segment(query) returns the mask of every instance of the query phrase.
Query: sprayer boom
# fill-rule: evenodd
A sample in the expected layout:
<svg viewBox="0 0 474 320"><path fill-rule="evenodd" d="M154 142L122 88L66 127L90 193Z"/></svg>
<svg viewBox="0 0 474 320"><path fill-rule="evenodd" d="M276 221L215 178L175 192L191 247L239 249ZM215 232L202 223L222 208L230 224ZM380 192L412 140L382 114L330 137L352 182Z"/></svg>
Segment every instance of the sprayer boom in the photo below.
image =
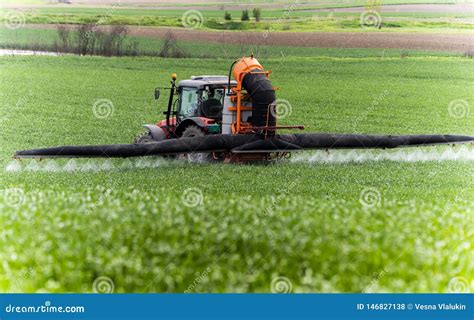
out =
<svg viewBox="0 0 474 320"><path fill-rule="evenodd" d="M411 147L444 144L473 143L474 137L457 135L428 135L380 136L343 134L322 134L310 133L308 134L288 134L265 138L260 135L225 135L219 134L206 136L164 140L164 141L145 144L126 144L83 146L66 146L19 151L15 154L14 158L50 158L54 157L67 158L75 157L88 158L94 157L105 158L120 158L150 156L158 156L188 153L200 153L204 152L225 155L239 154L244 153L261 154L289 152L304 150L321 149L393 148L402 147Z"/></svg>

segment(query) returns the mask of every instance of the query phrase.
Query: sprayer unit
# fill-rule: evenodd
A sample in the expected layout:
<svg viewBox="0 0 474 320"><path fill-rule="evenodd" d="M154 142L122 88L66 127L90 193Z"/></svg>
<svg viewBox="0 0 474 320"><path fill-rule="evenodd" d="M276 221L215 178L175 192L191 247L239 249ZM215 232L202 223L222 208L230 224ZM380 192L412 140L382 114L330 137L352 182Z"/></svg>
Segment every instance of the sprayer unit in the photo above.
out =
<svg viewBox="0 0 474 320"><path fill-rule="evenodd" d="M384 136L316 133L300 134L276 134L278 129L304 129L304 126L277 126L277 110L275 89L269 79L270 71L264 69L254 56L238 58L231 64L228 76L196 76L176 83L177 77L174 73L170 82L168 104L164 112L165 118L155 124L144 125L147 131L135 139L135 144L91 146L67 146L19 151L14 156L18 158L32 157L130 157L157 155L164 156L191 157L197 154L203 155L205 159L223 160L227 162L236 162L263 161L287 156L291 152L310 149L353 148L388 148L431 145L436 144L473 143L474 137L458 135L424 135ZM155 99L160 98L160 88L155 88Z"/></svg>

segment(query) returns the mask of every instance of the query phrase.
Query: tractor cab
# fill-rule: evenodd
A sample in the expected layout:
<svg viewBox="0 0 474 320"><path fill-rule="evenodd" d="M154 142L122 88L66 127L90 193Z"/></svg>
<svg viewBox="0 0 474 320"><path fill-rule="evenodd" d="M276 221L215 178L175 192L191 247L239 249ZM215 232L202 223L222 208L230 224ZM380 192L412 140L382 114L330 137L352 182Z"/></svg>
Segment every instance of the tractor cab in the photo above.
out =
<svg viewBox="0 0 474 320"><path fill-rule="evenodd" d="M228 78L224 76L197 76L187 80L180 81L177 87L177 92L178 96L176 104L176 119L178 123L186 119L196 117L202 117L213 120L218 123L221 122L222 116L223 106L226 89L228 85Z"/></svg>
<svg viewBox="0 0 474 320"><path fill-rule="evenodd" d="M172 74L172 78L167 110L163 112L166 118L153 125L152 124L144 126L148 131L135 139L135 143L145 143L172 138L189 137L222 132L222 117L226 94L228 87L234 87L237 85L236 81L229 81L229 78L225 76L193 76L191 79L183 80L176 84L176 75ZM160 98L160 87L155 90L155 99Z"/></svg>

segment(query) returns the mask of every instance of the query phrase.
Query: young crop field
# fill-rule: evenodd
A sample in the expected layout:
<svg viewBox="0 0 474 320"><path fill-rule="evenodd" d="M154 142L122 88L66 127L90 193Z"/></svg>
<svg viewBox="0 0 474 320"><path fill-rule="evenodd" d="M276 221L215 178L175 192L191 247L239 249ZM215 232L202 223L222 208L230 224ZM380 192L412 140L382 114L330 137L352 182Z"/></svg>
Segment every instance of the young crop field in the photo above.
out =
<svg viewBox="0 0 474 320"><path fill-rule="evenodd" d="M232 165L151 159L131 160L102 160L11 161L14 150L60 145L130 143L145 123L152 123L162 118L167 98L166 89L157 105L153 98L154 87L168 85L170 73L177 73L179 80L201 74L227 74L231 59L112 58L64 56L60 57L0 57L0 224L0 290L15 292L92 292L94 280L104 276L112 280L116 292L271 292L273 279L284 279L292 292L447 292L454 277L474 279L473 232L474 195L472 146L411 149L401 151L397 162L376 156L393 151L381 151L353 157L351 161L335 161L329 152L310 152L267 165ZM312 54L259 60L265 67L272 70L271 81L278 87L277 96L288 101L289 109L281 124L304 124L308 132L391 134L473 134L474 66L472 59L451 56L379 56L367 49L365 55L331 57ZM442 161L422 161L424 152L439 154ZM94 106L107 99L106 110L97 110Z"/></svg>
<svg viewBox="0 0 474 320"><path fill-rule="evenodd" d="M347 13L307 12L301 11L292 15L291 18L281 18L286 17L285 12L271 13L272 17L265 17L261 22L245 21L240 21L239 12L233 12L236 17L233 21L224 21L221 11L209 11L201 10L200 14L201 20L198 29L211 30L276 31L284 32L288 31L305 32L342 31L361 32L368 31L360 27L360 13ZM161 11L144 15L128 10L118 10L112 15L108 15L107 11L94 9L89 12L81 10L65 13L60 10L51 9L44 13L35 11L24 14L25 22L31 24L92 24L170 27L182 28L188 11L184 10ZM473 30L472 23L466 23L462 20L472 18L472 14L466 13L455 14L447 13L432 14L402 13L389 13L381 15L384 22L381 32L447 32ZM0 12L0 21L6 24L9 11ZM371 31L379 31L376 27Z"/></svg>
<svg viewBox="0 0 474 320"><path fill-rule="evenodd" d="M7 23L12 16L18 16L24 23L33 24L80 24L123 25L165 27L190 27L203 30L284 31L307 32L340 31L361 32L368 31L360 26L363 11L372 9L363 6L365 1L358 1L329 4L290 4L276 3L272 6L262 7L258 23L252 15L253 7L249 6L207 4L181 6L124 7L115 5L103 6L92 5L88 6L40 6L13 8L8 6L0 10L0 21ZM372 31L391 32L448 32L473 30L472 20L473 16L472 6L468 3L434 2L426 3L420 7L410 2L399 5L395 3L384 3L383 7L376 7L380 28L372 28ZM242 8L248 8L250 12L250 21L241 21ZM224 11L230 15L229 20L224 20Z"/></svg>
<svg viewBox="0 0 474 320"><path fill-rule="evenodd" d="M394 39L399 48L372 49L368 48L337 48L340 44L335 37L331 42L331 35L323 36L328 46L336 46L336 48L325 47L316 47L322 40L295 34L284 37L279 34L272 34L270 39L274 42L280 41L283 45L260 43L261 35L222 34L217 40L212 35L199 33L179 33L172 31L176 36L195 40L177 40L175 47L181 52L193 58L226 58L231 59L252 52L256 55L265 58L310 57L318 56L337 57L379 57L424 56L461 56L466 54L465 49L462 44L466 37L458 34L451 37L439 37L436 46L445 46L445 51L410 50L402 48L403 43ZM58 32L55 28L44 29L28 28L22 28L15 30L0 27L0 48L11 49L18 49L55 52L59 49L54 44L59 41ZM130 30L130 34L124 38L124 47L126 48L136 43L136 50L139 55L152 56L159 55L164 43L162 37L166 37L166 31L158 30L150 30L146 34L142 28ZM349 45L370 45L365 38L359 42L355 39L345 42ZM312 42L315 47L290 46L296 44L304 45ZM77 31L71 30L71 39L77 39ZM371 43L381 43L384 38L378 38L382 41L374 41ZM202 41L196 41L200 36ZM385 42L390 44L390 40Z"/></svg>

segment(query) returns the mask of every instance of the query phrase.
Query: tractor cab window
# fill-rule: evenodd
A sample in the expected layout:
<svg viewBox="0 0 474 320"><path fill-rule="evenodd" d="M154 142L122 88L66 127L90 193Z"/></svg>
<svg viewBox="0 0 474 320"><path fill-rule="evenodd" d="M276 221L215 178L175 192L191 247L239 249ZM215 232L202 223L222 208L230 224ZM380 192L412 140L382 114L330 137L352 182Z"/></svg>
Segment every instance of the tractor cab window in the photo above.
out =
<svg viewBox="0 0 474 320"><path fill-rule="evenodd" d="M225 93L223 88L210 88L206 90L203 90L202 95L202 112L203 116L210 118L218 118L221 116L223 107L223 100Z"/></svg>
<svg viewBox="0 0 474 320"><path fill-rule="evenodd" d="M195 88L189 88L183 87L181 90L180 101L179 112L179 116L182 117L189 117L198 116L198 90Z"/></svg>

